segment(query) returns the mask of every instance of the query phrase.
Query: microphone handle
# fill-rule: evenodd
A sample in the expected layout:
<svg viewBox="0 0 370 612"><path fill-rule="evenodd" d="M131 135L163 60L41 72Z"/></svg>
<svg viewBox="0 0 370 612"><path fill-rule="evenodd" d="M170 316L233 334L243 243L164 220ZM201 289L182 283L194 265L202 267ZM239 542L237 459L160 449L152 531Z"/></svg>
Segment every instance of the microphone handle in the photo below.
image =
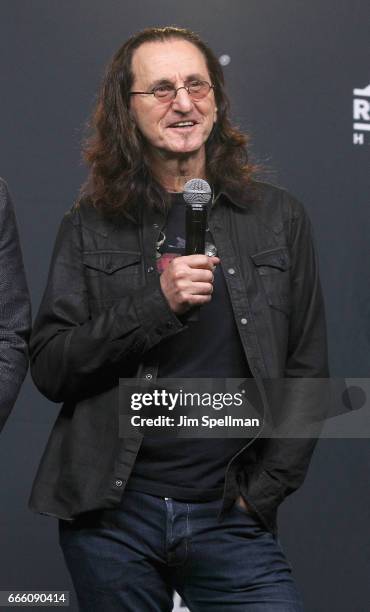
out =
<svg viewBox="0 0 370 612"><path fill-rule="evenodd" d="M203 203L192 203L186 205L186 238L185 253L186 255L197 254L204 254L205 250L205 239L207 223L207 206ZM199 319L199 306L192 308L184 317L187 323L197 322Z"/></svg>
<svg viewBox="0 0 370 612"><path fill-rule="evenodd" d="M192 203L186 205L186 238L185 253L186 255L197 254L204 254L205 250L205 238L207 222L207 206L203 203Z"/></svg>

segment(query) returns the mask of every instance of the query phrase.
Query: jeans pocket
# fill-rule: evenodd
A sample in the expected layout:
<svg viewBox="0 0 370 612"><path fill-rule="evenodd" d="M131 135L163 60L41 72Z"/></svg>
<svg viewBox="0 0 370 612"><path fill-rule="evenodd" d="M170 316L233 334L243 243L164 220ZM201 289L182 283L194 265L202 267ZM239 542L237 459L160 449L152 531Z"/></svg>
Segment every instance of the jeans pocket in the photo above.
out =
<svg viewBox="0 0 370 612"><path fill-rule="evenodd" d="M245 514L249 515L250 513L248 509L242 505L239 499L237 499L236 501L235 499L234 505L235 509L244 514Z"/></svg>
<svg viewBox="0 0 370 612"><path fill-rule="evenodd" d="M266 526L258 514L254 510L250 510L241 505L239 499L236 499L231 509L236 511L239 515L243 515L247 520L246 522L250 524L250 526L258 530L259 534L261 532L266 533L270 533Z"/></svg>
<svg viewBox="0 0 370 612"><path fill-rule="evenodd" d="M234 503L233 508L240 513L245 515L245 516L249 517L257 522L260 522L258 515L253 511L250 510L245 507L240 503L239 499L236 499Z"/></svg>

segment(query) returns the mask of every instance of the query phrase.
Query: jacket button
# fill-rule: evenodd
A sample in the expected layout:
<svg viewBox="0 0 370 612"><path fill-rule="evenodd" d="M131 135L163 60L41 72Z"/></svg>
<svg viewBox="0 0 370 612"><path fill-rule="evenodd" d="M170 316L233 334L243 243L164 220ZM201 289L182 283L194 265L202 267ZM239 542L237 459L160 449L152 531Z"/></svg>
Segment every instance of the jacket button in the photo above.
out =
<svg viewBox="0 0 370 612"><path fill-rule="evenodd" d="M230 268L229 267L228 272L230 275L234 275L235 274L235 270L234 268Z"/></svg>
<svg viewBox="0 0 370 612"><path fill-rule="evenodd" d="M241 318L240 322L241 322L242 325L246 325L248 322L249 321L245 318Z"/></svg>
<svg viewBox="0 0 370 612"><path fill-rule="evenodd" d="M145 376L145 377L147 380L151 380L153 377L154 376L150 373L147 373Z"/></svg>
<svg viewBox="0 0 370 612"><path fill-rule="evenodd" d="M116 487L120 488L121 486L122 488L123 482L123 481L119 479L118 478L115 482Z"/></svg>
<svg viewBox="0 0 370 612"><path fill-rule="evenodd" d="M168 321L167 323L166 321L166 326L168 329L172 329L174 327L174 323L170 321Z"/></svg>
<svg viewBox="0 0 370 612"><path fill-rule="evenodd" d="M153 266L149 266L147 269L148 274L149 273L152 273L154 271L154 267Z"/></svg>

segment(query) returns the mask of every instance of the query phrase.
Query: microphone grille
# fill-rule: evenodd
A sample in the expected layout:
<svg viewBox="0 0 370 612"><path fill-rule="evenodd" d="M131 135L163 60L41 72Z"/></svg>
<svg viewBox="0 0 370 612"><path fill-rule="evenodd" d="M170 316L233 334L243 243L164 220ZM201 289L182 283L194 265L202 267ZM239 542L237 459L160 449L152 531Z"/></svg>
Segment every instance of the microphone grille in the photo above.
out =
<svg viewBox="0 0 370 612"><path fill-rule="evenodd" d="M190 180L185 183L183 195L184 199L187 204L197 203L202 204L207 204L211 198L212 194L211 188L207 181L200 179L195 178Z"/></svg>

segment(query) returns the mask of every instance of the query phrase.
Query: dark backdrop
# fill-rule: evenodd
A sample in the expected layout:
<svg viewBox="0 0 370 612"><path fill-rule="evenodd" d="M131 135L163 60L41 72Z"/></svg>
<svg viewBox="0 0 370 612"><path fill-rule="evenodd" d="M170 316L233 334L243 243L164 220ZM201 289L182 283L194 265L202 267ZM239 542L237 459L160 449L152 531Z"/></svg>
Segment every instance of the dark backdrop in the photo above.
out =
<svg viewBox="0 0 370 612"><path fill-rule="evenodd" d="M369 155L370 133L365 112L362 132L353 134L353 88L365 88L370 82L369 41L370 4L364 0L208 0L177 3L170 0L100 1L92 0L0 0L0 64L1 86L0 109L0 174L8 181L16 206L34 312L40 301L56 231L63 213L73 203L85 174L79 153L84 124L91 109L105 65L114 51L132 33L146 26L175 24L196 29L219 55L228 55L231 61L224 69L231 97L235 121L250 134L253 157L263 163L271 180L288 188L304 202L314 224L327 306L332 374L337 376L366 377L369 370L369 326L370 304L369 271ZM280 536L303 592L307 612L365 612L370 602L369 573L370 464L369 439L320 440L304 487L281 505ZM0 589L72 589L57 543L55 520L31 514L26 507L31 482L59 407L42 398L28 377L0 441ZM70 610L77 611L74 594Z"/></svg>

